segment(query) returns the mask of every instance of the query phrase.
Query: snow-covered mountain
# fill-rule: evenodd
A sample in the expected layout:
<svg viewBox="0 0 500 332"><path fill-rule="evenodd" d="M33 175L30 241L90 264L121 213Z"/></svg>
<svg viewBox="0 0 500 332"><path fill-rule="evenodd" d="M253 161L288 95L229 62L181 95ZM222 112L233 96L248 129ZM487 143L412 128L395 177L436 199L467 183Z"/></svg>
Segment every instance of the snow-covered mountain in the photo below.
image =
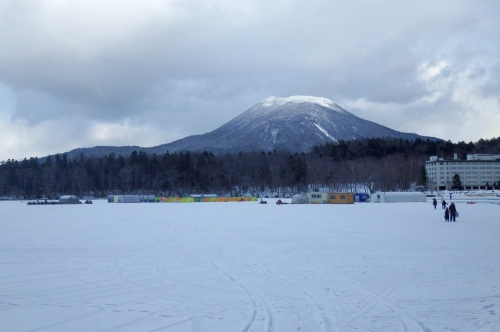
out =
<svg viewBox="0 0 500 332"><path fill-rule="evenodd" d="M419 138L435 140L436 138L420 136L416 134L399 132L373 122L362 119L346 111L329 99L319 97L299 96L293 96L286 98L270 97L262 101L227 123L215 130L203 135L195 135L167 144L159 146L166 151L201 151L205 150L219 153L245 151L262 151L283 150L291 152L309 152L313 146L341 140L351 140L359 138L382 137L402 138L411 140Z"/></svg>
<svg viewBox="0 0 500 332"><path fill-rule="evenodd" d="M268 97L232 120L213 131L205 134L190 136L170 143L148 148L140 148L136 146L126 147L99 147L73 150L67 153L69 161L76 158L82 153L88 156L93 156L112 153L115 148L117 154L127 155L134 151L162 154L166 152L193 151L210 151L217 154L244 151L270 151L309 152L313 146L341 140L352 140L357 138L386 137L400 138L412 140L418 138L436 140L436 138L420 136L416 134L399 132L373 122L362 119L346 111L329 99L319 97L299 96L285 98Z"/></svg>

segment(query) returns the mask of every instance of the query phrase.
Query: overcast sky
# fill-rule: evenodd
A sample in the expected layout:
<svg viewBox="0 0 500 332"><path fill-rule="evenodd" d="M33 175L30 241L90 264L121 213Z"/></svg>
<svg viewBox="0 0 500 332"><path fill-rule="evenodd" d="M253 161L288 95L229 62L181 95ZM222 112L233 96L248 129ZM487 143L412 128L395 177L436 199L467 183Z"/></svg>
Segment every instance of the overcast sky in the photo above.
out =
<svg viewBox="0 0 500 332"><path fill-rule="evenodd" d="M234 0L219 1L207 0L136 1L0 0L0 161L65 152L74 148L101 145L129 145L152 146L170 142L194 134L202 134L215 129L269 96L311 95L328 98L355 115L397 130L465 142L500 137L500 0L377 0Z"/></svg>

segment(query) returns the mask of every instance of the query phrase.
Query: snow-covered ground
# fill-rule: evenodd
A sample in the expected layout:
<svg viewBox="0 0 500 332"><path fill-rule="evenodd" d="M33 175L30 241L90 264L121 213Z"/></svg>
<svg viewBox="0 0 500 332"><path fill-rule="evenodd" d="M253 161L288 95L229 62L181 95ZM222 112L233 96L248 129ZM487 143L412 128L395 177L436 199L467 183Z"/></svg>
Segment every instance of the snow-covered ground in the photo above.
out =
<svg viewBox="0 0 500 332"><path fill-rule="evenodd" d="M61 206L27 206L25 202L0 202L0 331L10 331L296 331L500 331L500 204L456 204L460 215L456 223L444 222L442 209L435 210L430 203L359 204L349 205L277 205L269 198L267 206L251 202L173 204L112 204L96 200L93 205Z"/></svg>

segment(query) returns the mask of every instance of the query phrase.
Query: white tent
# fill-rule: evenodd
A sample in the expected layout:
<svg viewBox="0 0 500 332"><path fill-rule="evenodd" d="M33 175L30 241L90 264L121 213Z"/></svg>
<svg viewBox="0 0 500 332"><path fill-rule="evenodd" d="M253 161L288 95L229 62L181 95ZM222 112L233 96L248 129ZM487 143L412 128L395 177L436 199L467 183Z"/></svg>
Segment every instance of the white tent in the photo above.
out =
<svg viewBox="0 0 500 332"><path fill-rule="evenodd" d="M78 197L73 195L64 195L59 198L59 202L62 204L81 204L81 203Z"/></svg>
<svg viewBox="0 0 500 332"><path fill-rule="evenodd" d="M292 197L292 204L306 204L310 203L308 201L307 195L303 195L297 194Z"/></svg>
<svg viewBox="0 0 500 332"><path fill-rule="evenodd" d="M427 200L425 194L421 192L377 192L372 195L372 202L377 203L385 203L406 202L426 202Z"/></svg>

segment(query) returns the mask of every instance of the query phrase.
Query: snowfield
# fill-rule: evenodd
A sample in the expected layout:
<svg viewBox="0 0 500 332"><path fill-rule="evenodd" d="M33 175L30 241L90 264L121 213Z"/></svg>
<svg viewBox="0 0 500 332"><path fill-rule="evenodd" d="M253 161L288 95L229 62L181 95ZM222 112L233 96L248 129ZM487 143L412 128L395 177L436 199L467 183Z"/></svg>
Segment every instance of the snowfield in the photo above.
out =
<svg viewBox="0 0 500 332"><path fill-rule="evenodd" d="M113 204L96 200L93 205L61 206L27 206L25 202L0 202L0 331L226 331L230 332L275 331L500 331L500 206L496 204L456 204L460 215L456 223L444 222L442 209L435 210L430 203L414 203L334 205L277 205L269 198L267 206L249 202L172 204Z"/></svg>

